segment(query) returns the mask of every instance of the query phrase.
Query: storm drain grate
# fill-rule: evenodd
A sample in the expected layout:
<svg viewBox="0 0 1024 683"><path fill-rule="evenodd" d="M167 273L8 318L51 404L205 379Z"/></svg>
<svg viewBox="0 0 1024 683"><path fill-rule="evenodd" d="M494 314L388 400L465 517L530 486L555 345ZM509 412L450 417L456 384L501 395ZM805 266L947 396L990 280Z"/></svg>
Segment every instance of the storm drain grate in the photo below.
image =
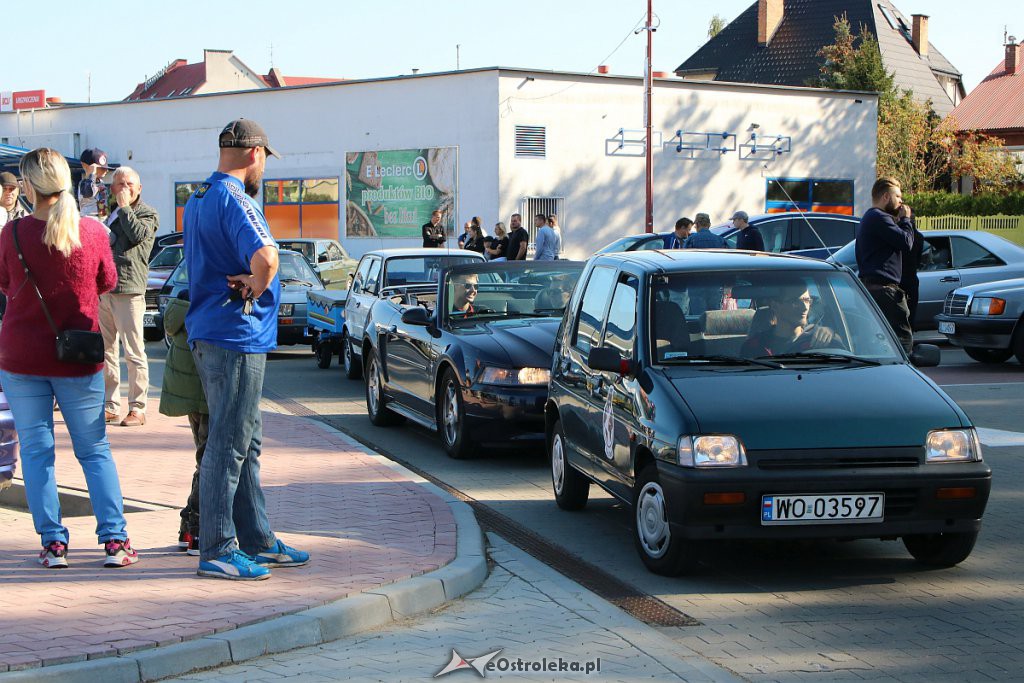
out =
<svg viewBox="0 0 1024 683"><path fill-rule="evenodd" d="M369 441L365 440L329 418L315 412L299 402L265 388L264 395L297 416L314 418L335 428L410 470L472 507L482 528L497 534L538 560L608 601L642 622L656 626L679 627L700 625L698 620L674 608L658 598L643 592L574 554L568 552L504 515L483 504L425 471Z"/></svg>

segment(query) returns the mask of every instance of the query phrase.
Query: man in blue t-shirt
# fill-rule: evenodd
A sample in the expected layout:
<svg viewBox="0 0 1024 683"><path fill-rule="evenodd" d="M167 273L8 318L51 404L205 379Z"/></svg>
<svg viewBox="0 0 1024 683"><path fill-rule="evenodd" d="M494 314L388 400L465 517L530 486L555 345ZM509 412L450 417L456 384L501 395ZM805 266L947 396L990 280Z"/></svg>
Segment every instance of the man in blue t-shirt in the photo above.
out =
<svg viewBox="0 0 1024 683"><path fill-rule="evenodd" d="M210 410L209 435L200 471L200 561L198 575L236 580L256 580L270 578L269 567L291 567L308 563L309 554L286 546L271 531L259 478L262 429L259 402L262 393L267 353L276 347L280 284L277 276L279 252L260 206L251 199L258 193L267 156L276 156L261 125L241 118L228 124L219 135L220 158L217 171L192 194L185 208L183 220L184 259L189 279L190 308L186 318L186 329Z"/></svg>

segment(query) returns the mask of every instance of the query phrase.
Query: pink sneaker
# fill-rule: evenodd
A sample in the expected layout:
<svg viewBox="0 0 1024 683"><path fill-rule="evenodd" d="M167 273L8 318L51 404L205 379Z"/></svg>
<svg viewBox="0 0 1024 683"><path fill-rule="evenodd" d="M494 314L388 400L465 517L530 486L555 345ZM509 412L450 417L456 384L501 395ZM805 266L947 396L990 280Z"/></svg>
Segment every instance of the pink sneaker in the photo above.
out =
<svg viewBox="0 0 1024 683"><path fill-rule="evenodd" d="M45 546L39 556L39 563L44 567L53 569L68 568L67 553L67 547L64 543L57 541L53 541Z"/></svg>
<svg viewBox="0 0 1024 683"><path fill-rule="evenodd" d="M113 539L105 543L106 558L104 562L104 567L125 567L138 562L139 558L137 552L131 547L130 540Z"/></svg>

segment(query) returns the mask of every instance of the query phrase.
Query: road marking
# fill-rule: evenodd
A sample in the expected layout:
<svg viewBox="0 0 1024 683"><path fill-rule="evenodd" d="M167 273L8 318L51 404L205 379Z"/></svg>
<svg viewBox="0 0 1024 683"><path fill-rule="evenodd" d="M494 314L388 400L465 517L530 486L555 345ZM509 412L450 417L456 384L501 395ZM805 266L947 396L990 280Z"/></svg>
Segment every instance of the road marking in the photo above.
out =
<svg viewBox="0 0 1024 683"><path fill-rule="evenodd" d="M995 447L1024 446L1024 433L988 428L978 427L977 431L980 439L985 446Z"/></svg>

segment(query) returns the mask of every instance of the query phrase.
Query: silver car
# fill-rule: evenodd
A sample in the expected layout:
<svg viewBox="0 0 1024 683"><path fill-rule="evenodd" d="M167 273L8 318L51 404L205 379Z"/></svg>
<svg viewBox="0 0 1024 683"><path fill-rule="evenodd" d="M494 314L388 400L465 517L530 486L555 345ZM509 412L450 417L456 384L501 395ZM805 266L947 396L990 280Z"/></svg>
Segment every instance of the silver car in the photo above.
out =
<svg viewBox="0 0 1024 683"><path fill-rule="evenodd" d="M1024 277L958 288L949 293L944 303L943 310L936 318L940 332L946 336L952 344L962 347L971 358L982 363L996 364L1004 362L1014 355L1024 365L1024 326L1021 321L1024 316Z"/></svg>
<svg viewBox="0 0 1024 683"><path fill-rule="evenodd" d="M980 231L954 230L923 231L924 247L917 274L920 282L918 310L913 325L915 329L932 329L936 327L935 316L942 312L943 304L948 294L958 287L1015 278L1024 277L1024 248L993 234ZM845 265L856 271L855 241L852 241L827 260Z"/></svg>

